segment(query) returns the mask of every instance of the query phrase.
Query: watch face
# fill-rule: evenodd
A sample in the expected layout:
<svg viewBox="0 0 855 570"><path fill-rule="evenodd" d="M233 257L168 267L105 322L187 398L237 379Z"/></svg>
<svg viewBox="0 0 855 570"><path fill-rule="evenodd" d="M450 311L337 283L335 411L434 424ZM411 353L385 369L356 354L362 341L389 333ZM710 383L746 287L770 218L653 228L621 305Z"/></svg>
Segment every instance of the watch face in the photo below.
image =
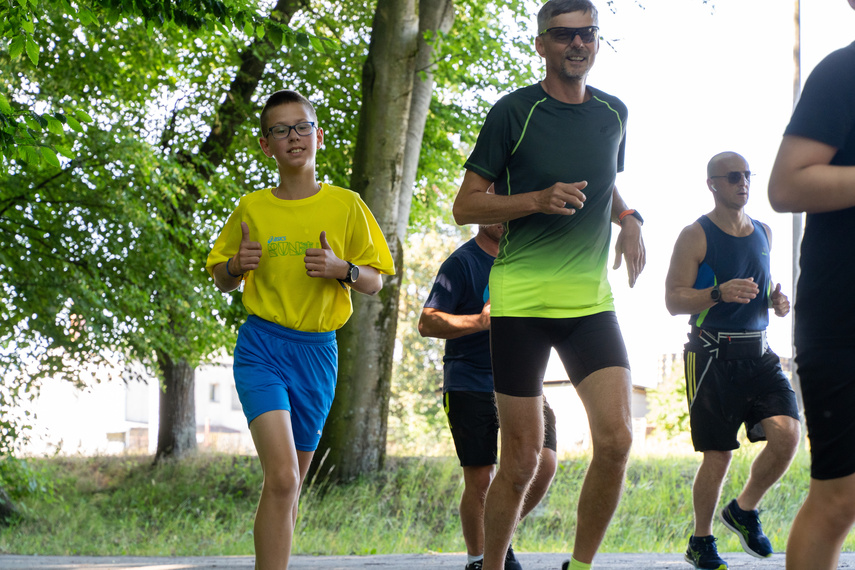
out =
<svg viewBox="0 0 855 570"><path fill-rule="evenodd" d="M359 267L355 265L352 264L350 268L349 279L350 282L354 282L358 279L359 273Z"/></svg>
<svg viewBox="0 0 855 570"><path fill-rule="evenodd" d="M717 302L719 301L721 297L721 293L717 286L712 289L710 294L712 300Z"/></svg>

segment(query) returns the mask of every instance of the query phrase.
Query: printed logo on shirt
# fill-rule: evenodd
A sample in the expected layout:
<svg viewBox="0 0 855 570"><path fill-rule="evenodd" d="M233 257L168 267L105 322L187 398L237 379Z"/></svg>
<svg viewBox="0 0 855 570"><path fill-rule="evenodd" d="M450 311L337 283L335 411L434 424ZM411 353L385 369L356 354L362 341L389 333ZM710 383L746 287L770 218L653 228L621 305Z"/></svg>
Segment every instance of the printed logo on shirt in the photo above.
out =
<svg viewBox="0 0 855 570"><path fill-rule="evenodd" d="M307 248L317 248L320 246L311 241L305 242L292 242L288 241L286 236L276 236L269 238L267 243L268 247L268 254L270 257L287 256L305 256Z"/></svg>

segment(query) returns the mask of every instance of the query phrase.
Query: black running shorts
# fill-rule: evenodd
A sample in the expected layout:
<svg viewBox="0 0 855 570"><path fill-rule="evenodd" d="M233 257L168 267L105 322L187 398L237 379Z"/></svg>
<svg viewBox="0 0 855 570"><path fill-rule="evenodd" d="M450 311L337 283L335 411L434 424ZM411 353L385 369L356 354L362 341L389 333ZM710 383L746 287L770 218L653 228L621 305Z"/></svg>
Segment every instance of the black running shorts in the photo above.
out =
<svg viewBox="0 0 855 570"><path fill-rule="evenodd" d="M493 465L497 463L497 439L499 426L497 410L493 393L489 392L459 391L451 391L444 394L444 405L456 450L461 466L476 466ZM544 398L544 447L557 452L556 420L554 412Z"/></svg>
<svg viewBox="0 0 855 570"><path fill-rule="evenodd" d="M518 397L532 397L542 394L543 379L551 348L555 348L572 383L577 386L592 373L608 367L621 367L629 369L628 357L615 313L608 311L584 317L561 319L526 317L491 317L491 351L495 392Z"/></svg>
<svg viewBox="0 0 855 570"><path fill-rule="evenodd" d="M762 357L753 359L731 360L721 360L712 356L705 351L689 343L684 349L684 359L687 399L689 407L692 440L696 451L729 451L739 448L737 436L740 425L744 423L749 441L755 442L767 439L760 423L765 418L782 415L799 419L797 403L788 379L782 370L778 356L768 349Z"/></svg>
<svg viewBox="0 0 855 570"><path fill-rule="evenodd" d="M855 473L855 375L852 364L855 357L855 348L812 348L797 350L796 360L804 405L811 457L811 477L820 481L844 477Z"/></svg>

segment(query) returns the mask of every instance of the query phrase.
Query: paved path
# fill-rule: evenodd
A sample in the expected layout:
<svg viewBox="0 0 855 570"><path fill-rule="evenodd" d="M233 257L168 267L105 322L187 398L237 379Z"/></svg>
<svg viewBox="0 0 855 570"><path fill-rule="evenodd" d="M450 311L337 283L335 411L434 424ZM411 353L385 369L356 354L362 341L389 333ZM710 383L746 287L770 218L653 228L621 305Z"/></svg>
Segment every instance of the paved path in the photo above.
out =
<svg viewBox="0 0 855 570"><path fill-rule="evenodd" d="M74 557L0 555L0 570L132 570L253 570L253 560L252 556L211 557ZM371 556L293 556L289 570L346 570L359 569L403 570L434 569L462 570L465 564L465 556L459 553L451 554L383 555ZM690 566L684 562L681 554L620 554L604 553L598 555L595 561L594 570L639 569L664 570L689 570ZM722 553L732 570L771 570L784 568L784 554L776 554L771 559L760 560L741 553ZM525 570L559 570L567 555L550 553L516 553ZM838 569L855 569L855 553L843 553Z"/></svg>

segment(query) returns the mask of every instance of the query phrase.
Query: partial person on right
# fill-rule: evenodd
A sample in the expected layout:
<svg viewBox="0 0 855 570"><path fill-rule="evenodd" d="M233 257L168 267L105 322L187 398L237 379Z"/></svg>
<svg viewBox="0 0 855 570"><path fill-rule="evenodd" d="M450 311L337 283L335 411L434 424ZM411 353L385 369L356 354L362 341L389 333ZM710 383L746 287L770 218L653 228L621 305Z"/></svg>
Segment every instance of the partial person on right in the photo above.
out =
<svg viewBox="0 0 855 570"><path fill-rule="evenodd" d="M769 201L777 212L807 212L800 262L801 273L796 294L794 339L811 455L811 479L808 495L793 523L788 542L786 566L788 570L831 570L837 567L840 550L855 521L855 349L855 296L848 292L855 280L855 259L852 255L853 229L855 225L855 42L827 56L811 73L782 140L769 182ZM855 0L847 0L854 10Z"/></svg>

